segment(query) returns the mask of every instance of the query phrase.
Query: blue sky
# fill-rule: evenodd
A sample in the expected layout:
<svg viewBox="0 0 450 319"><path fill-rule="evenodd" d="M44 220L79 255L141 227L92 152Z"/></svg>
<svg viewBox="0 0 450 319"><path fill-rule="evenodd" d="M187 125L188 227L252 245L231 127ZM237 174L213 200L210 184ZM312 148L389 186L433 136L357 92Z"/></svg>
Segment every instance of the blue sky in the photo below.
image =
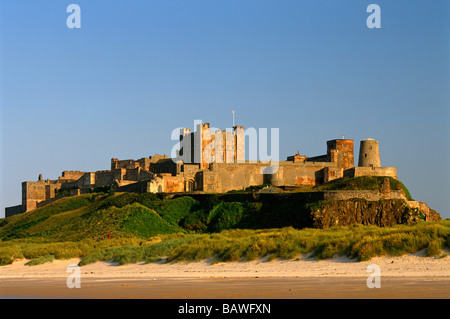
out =
<svg viewBox="0 0 450 319"><path fill-rule="evenodd" d="M325 154L327 140L343 137L354 139L356 161L360 140L370 137L379 140L382 166L397 166L399 177L407 186L416 200L425 201L445 218L450 218L450 113L450 6L447 0L396 1L232 0L62 1L1 1L0 10L0 96L1 136L0 217L4 216L4 207L21 204L21 182L36 179L41 172L45 178L55 179L65 170L95 171L110 168L110 158L135 159L159 153L169 154L175 142L169 137L175 127L192 127L196 118L222 129L232 126L232 109L236 112L236 123L247 127L280 129L280 155L282 159L297 152L309 156ZM67 5L77 3L81 9L81 29L70 29L66 27ZM381 29L368 29L366 7L373 2L381 7Z"/></svg>

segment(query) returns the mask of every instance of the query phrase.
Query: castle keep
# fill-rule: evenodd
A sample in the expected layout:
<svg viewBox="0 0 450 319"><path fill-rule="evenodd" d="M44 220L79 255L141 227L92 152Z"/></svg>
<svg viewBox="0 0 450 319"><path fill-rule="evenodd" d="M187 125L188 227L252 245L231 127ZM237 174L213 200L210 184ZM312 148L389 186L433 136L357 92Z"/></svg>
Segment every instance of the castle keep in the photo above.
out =
<svg viewBox="0 0 450 319"><path fill-rule="evenodd" d="M356 177L365 175L397 177L396 167L381 167L378 142L372 139L361 141L358 166L354 165L353 139L338 139L327 141L326 154L312 157L302 155L298 152L285 160L277 162L277 169L269 174L262 173L270 164L256 160L245 160L245 132L243 126L234 126L232 131L210 129L210 123L199 123L193 133L187 128L180 129L179 148L175 158L157 154L136 160L120 160L112 157L110 169L96 172L64 171L56 180L43 179L40 174L37 181L27 181L22 183L22 204L6 208L6 217L41 207L53 201L62 195L77 195L91 191L97 187L108 187L120 192L162 192L166 193L203 192L223 193L232 190L241 190L251 186L267 184L278 186L300 187L307 185L318 185L343 177Z"/></svg>

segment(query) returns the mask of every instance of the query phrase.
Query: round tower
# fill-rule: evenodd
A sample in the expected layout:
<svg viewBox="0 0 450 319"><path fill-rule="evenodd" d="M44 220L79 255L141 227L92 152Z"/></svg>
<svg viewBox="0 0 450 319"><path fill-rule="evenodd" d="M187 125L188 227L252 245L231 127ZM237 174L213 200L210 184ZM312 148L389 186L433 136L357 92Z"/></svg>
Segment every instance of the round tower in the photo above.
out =
<svg viewBox="0 0 450 319"><path fill-rule="evenodd" d="M379 151L378 141L371 138L367 138L366 140L362 140L360 143L359 159L358 166L361 167L381 167Z"/></svg>

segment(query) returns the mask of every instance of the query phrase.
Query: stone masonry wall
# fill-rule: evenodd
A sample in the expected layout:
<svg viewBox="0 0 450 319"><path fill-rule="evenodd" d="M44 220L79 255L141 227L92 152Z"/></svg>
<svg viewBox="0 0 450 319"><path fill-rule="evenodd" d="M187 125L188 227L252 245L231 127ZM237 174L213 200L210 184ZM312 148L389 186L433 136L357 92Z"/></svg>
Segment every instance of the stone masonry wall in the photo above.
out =
<svg viewBox="0 0 450 319"><path fill-rule="evenodd" d="M372 176L388 176L397 179L397 171L396 167L355 167L344 171L344 175L345 177L349 177Z"/></svg>
<svg viewBox="0 0 450 319"><path fill-rule="evenodd" d="M360 199L364 199L370 201L377 201L383 199L395 199L408 200L402 190L390 191L390 195L386 195L381 192L377 190L328 190L323 192L323 200L339 200Z"/></svg>
<svg viewBox="0 0 450 319"><path fill-rule="evenodd" d="M315 185L323 183L324 176L323 171L324 168L337 168L335 163L319 162L304 162L297 163L281 161L278 164L278 170L273 174L262 174L261 171L270 165L266 163L247 163L243 164L233 163L222 164L218 163L213 163L210 170L203 171L203 191L208 192L226 192L232 190L241 190L251 186L266 184L279 185Z"/></svg>
<svg viewBox="0 0 450 319"><path fill-rule="evenodd" d="M23 206L21 204L19 205L8 207L5 208L5 217L9 217L15 215L20 214L24 212L23 210Z"/></svg>

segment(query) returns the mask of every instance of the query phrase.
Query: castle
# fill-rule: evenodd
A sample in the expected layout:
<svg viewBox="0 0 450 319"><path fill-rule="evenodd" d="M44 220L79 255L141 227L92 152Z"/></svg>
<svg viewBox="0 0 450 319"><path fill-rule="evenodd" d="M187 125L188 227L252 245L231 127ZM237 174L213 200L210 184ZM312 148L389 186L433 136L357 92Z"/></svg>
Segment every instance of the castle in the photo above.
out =
<svg viewBox="0 0 450 319"><path fill-rule="evenodd" d="M313 157L308 157L297 152L283 161L277 161L277 169L267 173L263 173L268 166L267 162L245 159L245 139L246 133L243 126L234 126L232 131L220 130L212 130L209 123L196 124L196 129L193 133L187 128L180 129L179 148L175 158L156 154L147 158L123 160L112 158L110 169L96 172L65 171L55 180L43 179L40 174L37 181L26 181L22 183L22 204L4 209L6 217L25 212L41 207L59 198L62 194L77 195L89 192L98 187L111 188L119 192L162 192L166 193L203 192L223 193L232 190L241 190L251 186L267 184L278 186L300 187L307 185L319 185L338 178L369 175L374 176L389 176L397 179L396 167L381 167L378 141L369 138L360 142L360 148L358 166L354 165L353 139L337 139L328 141L326 154Z"/></svg>

